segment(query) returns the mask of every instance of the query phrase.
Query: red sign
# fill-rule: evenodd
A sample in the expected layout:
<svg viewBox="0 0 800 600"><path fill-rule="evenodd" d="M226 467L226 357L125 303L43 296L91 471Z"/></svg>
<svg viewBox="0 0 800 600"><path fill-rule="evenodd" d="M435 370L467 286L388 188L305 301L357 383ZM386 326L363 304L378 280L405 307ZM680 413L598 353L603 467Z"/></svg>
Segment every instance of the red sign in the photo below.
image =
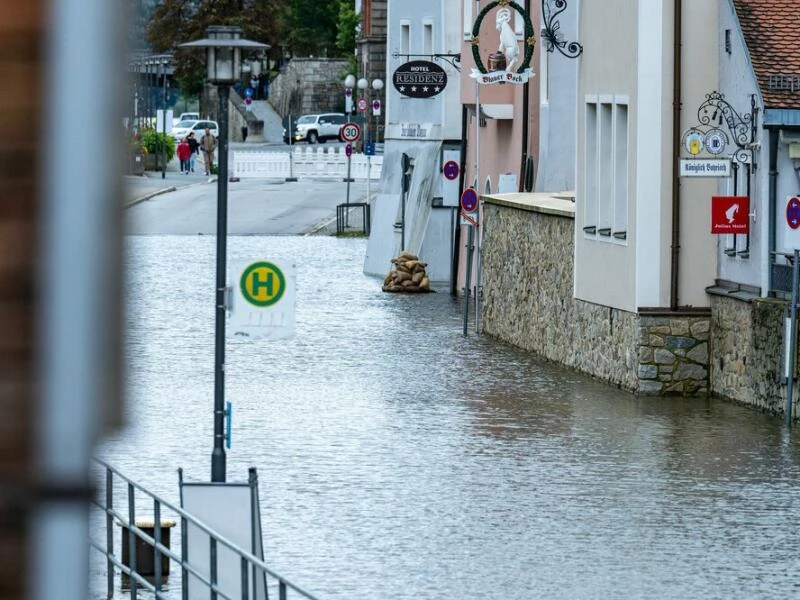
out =
<svg viewBox="0 0 800 600"><path fill-rule="evenodd" d="M477 209L478 203L478 197L476 191L472 188L466 188L462 193L460 203L462 210L467 213L472 213Z"/></svg>
<svg viewBox="0 0 800 600"><path fill-rule="evenodd" d="M745 196L712 196L711 234L745 234L749 233L749 197Z"/></svg>

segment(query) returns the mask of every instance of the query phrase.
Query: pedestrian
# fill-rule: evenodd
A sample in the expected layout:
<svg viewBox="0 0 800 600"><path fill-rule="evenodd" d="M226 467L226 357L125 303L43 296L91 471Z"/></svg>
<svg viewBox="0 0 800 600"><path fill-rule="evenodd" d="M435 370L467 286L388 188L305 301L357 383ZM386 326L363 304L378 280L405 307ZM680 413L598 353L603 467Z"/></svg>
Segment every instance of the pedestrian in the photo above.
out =
<svg viewBox="0 0 800 600"><path fill-rule="evenodd" d="M189 160L190 160L191 150L187 138L182 138L177 147L176 152L178 158L180 162L180 172L188 175L190 167Z"/></svg>
<svg viewBox="0 0 800 600"><path fill-rule="evenodd" d="M254 99L258 99L259 95L258 83L258 79L256 75L252 73L250 80L250 86Z"/></svg>
<svg viewBox="0 0 800 600"><path fill-rule="evenodd" d="M195 171L196 158L199 153L199 143L196 138L194 132L190 132L187 138L187 142L190 148L189 167L191 172Z"/></svg>
<svg viewBox="0 0 800 600"><path fill-rule="evenodd" d="M210 128L206 127L203 136L201 136L199 143L200 149L203 153L205 168L205 175L211 175L214 158L214 153L217 146L217 139L211 132Z"/></svg>

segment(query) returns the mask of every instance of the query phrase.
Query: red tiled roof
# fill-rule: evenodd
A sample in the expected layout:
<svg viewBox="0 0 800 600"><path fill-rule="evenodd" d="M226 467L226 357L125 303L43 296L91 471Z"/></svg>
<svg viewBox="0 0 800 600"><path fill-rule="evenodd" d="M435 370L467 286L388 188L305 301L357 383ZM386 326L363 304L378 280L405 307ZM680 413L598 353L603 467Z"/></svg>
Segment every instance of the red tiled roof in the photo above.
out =
<svg viewBox="0 0 800 600"><path fill-rule="evenodd" d="M800 108L800 0L733 0L734 5L766 107L771 108Z"/></svg>

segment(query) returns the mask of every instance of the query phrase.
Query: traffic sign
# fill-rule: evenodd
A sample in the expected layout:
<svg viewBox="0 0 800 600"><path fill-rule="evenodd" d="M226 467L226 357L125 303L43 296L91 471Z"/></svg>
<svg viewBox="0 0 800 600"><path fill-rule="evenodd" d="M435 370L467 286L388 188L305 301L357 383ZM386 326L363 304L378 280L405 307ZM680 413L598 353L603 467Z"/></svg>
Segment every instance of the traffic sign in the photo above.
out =
<svg viewBox="0 0 800 600"><path fill-rule="evenodd" d="M455 180L458 176L460 171L459 166L457 162L453 160L448 160L444 165L442 170L444 177L450 180Z"/></svg>
<svg viewBox="0 0 800 600"><path fill-rule="evenodd" d="M240 280L240 288L244 299L254 306L265 307L278 303L285 292L286 284L285 277L281 269L271 262L262 261L250 264L242 274Z"/></svg>
<svg viewBox="0 0 800 600"><path fill-rule="evenodd" d="M352 154L352 146L349 142L345 147L345 153L348 158L350 158Z"/></svg>
<svg viewBox="0 0 800 600"><path fill-rule="evenodd" d="M258 261L244 264L232 272L239 275L232 288L230 311L230 331L232 335L252 338L282 339L293 337L295 332L295 305L296 269L294 264L280 264L270 261Z"/></svg>
<svg viewBox="0 0 800 600"><path fill-rule="evenodd" d="M372 101L372 108L373 116L377 116L381 114L381 104L380 100L376 99Z"/></svg>
<svg viewBox="0 0 800 600"><path fill-rule="evenodd" d="M478 197L476 191L471 187L465 189L462 193L460 201L461 207L464 212L468 213L472 213L477 209L478 203Z"/></svg>
<svg viewBox="0 0 800 600"><path fill-rule="evenodd" d="M800 197L793 196L788 199L786 207L786 220L789 227L794 230L800 228Z"/></svg>
<svg viewBox="0 0 800 600"><path fill-rule="evenodd" d="M349 142L353 142L358 140L361 134L361 130L358 124L352 122L348 122L343 125L340 131L340 136L342 141Z"/></svg>
<svg viewBox="0 0 800 600"><path fill-rule="evenodd" d="M357 106L358 110L363 111L367 110L368 104L367 99L362 97L357 100Z"/></svg>

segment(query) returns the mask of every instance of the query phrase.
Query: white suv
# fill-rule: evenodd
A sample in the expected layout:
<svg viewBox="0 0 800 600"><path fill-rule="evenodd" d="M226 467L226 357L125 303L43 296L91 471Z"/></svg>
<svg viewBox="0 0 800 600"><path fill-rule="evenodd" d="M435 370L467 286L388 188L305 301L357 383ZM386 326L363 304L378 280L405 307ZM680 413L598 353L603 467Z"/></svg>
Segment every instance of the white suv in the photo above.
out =
<svg viewBox="0 0 800 600"><path fill-rule="evenodd" d="M347 122L346 116L340 113L322 113L301 116L295 122L295 129L291 141L294 142L306 141L310 144L332 140L339 140L339 129ZM283 131L283 139L285 143L291 143L286 128Z"/></svg>

